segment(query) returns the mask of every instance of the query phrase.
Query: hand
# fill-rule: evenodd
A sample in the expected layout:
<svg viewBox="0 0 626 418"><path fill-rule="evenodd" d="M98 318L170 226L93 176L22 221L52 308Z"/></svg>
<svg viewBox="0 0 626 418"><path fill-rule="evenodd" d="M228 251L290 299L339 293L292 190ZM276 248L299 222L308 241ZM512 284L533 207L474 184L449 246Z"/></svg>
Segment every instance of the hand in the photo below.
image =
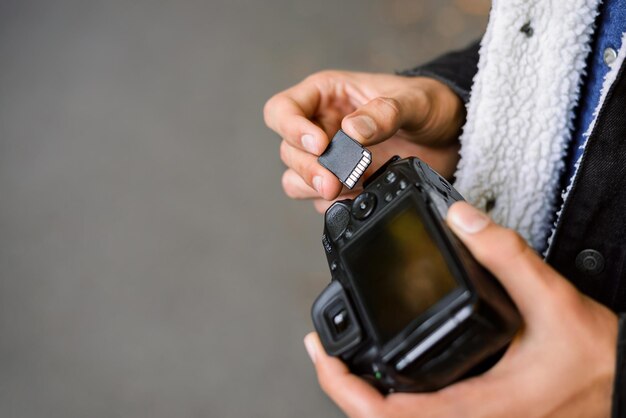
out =
<svg viewBox="0 0 626 418"><path fill-rule="evenodd" d="M288 197L304 199L316 199L316 208L321 211L329 205L328 201L336 198L342 193L346 193L338 179L317 163L317 157L324 151L333 135L341 128L350 136L366 146L372 146L373 162L365 177L395 154L402 156L417 155L439 172L448 177L454 173L458 158L458 135L464 119L465 109L459 97L446 86L438 81L429 78L333 71L326 71L312 75L300 83L272 97L265 105L264 114L266 124L283 138L280 150L282 160L288 167L282 178L283 187Z"/></svg>
<svg viewBox="0 0 626 418"><path fill-rule="evenodd" d="M350 373L340 360L326 355L315 333L305 337L305 345L315 365L322 388L349 417L502 417L511 418L568 417L609 417L616 359L617 317L611 311L578 292L570 283L542 261L518 235L491 222L488 217L465 203L456 203L449 211L448 223L477 259L499 279L520 310L525 324L500 362L483 375L456 383L437 392L424 394L394 394L384 397L365 381Z"/></svg>

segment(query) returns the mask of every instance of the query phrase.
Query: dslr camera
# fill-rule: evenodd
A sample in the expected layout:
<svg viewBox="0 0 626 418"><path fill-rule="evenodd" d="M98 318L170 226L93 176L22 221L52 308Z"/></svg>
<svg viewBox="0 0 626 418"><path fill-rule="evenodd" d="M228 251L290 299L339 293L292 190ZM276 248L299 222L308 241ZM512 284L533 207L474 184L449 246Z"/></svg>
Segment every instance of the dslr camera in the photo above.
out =
<svg viewBox="0 0 626 418"><path fill-rule="evenodd" d="M515 306L498 281L478 263L451 231L444 221L449 205L464 198L444 179L417 157L402 159L395 156L365 182L364 191L353 200L337 201L325 212L323 243L332 277L331 283L323 290L312 306L312 319L326 352L343 360L353 373L369 381L383 393L435 391L467 376L485 370L485 365L507 346L521 324L521 319Z"/></svg>

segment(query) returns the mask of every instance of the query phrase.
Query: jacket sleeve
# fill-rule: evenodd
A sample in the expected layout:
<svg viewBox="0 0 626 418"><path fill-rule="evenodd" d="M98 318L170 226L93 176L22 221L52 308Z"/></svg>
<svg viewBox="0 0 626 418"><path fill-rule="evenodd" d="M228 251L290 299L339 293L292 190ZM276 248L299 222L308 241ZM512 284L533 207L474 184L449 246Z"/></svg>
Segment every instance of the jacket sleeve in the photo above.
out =
<svg viewBox="0 0 626 418"><path fill-rule="evenodd" d="M614 386L612 412L612 418L626 418L626 313L621 313L619 320L619 328L617 350L617 361Z"/></svg>
<svg viewBox="0 0 626 418"><path fill-rule="evenodd" d="M480 41L476 41L464 49L450 52L443 55L427 63L411 69L399 72L397 74L408 76L421 76L433 78L442 82L452 89L466 103L469 101L470 93L474 77L478 69L478 65Z"/></svg>

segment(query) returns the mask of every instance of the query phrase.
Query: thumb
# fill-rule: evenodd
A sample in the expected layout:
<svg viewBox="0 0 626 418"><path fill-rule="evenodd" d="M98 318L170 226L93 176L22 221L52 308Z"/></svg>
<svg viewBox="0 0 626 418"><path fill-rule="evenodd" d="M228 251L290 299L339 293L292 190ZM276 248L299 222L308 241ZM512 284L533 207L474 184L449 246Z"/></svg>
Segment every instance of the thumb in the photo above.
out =
<svg viewBox="0 0 626 418"><path fill-rule="evenodd" d="M377 97L344 118L342 122L342 130L365 146L373 145L389 138L404 126L409 124L414 127L419 125L428 113L428 100L425 95L415 95L411 96L385 97Z"/></svg>
<svg viewBox="0 0 626 418"><path fill-rule="evenodd" d="M336 358L326 354L316 333L309 333L304 340L306 349L315 366L320 386L329 397L350 417L381 416L374 412L381 409L384 398L375 388L349 371L345 364Z"/></svg>
<svg viewBox="0 0 626 418"><path fill-rule="evenodd" d="M465 202L456 202L450 209L447 216L447 222L455 233L468 248L480 264L489 270L501 283L515 303L527 322L544 315L544 308L550 307L553 303L552 295L556 292L561 292L568 284L529 247L524 239L512 230L497 225L486 215Z"/></svg>

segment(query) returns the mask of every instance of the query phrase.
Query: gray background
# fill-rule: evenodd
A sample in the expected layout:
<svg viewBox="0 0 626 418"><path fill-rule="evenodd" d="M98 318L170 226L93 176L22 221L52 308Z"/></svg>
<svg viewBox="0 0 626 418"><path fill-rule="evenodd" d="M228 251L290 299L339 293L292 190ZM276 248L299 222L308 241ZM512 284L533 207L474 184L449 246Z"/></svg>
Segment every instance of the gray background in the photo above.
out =
<svg viewBox="0 0 626 418"><path fill-rule="evenodd" d="M387 72L417 64L449 48L463 46L482 32L488 5L485 1L356 0L190 1L99 1L0 1L0 410L1 417L330 417L342 415L319 390L301 339L311 328L308 312L311 302L329 279L320 243L321 219L307 203L289 201L280 190L279 140L262 125L262 105L269 96L321 68L339 68Z"/></svg>

